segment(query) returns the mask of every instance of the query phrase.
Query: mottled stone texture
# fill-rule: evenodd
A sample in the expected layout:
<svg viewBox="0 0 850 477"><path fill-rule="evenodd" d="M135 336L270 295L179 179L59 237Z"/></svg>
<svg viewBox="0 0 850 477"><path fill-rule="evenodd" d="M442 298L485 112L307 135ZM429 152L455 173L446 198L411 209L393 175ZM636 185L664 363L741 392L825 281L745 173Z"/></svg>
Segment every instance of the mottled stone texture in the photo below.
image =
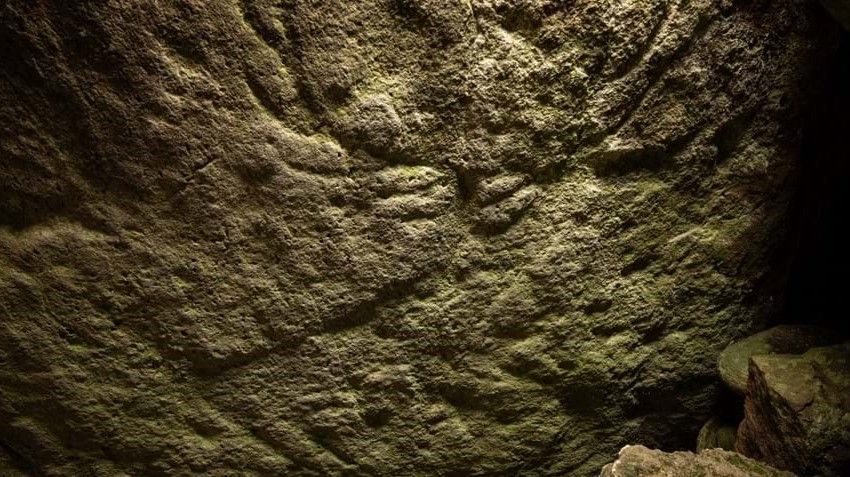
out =
<svg viewBox="0 0 850 477"><path fill-rule="evenodd" d="M639 446L626 446L620 452L617 460L604 467L599 477L795 477L793 473L775 469L767 465L735 453L718 449L710 449L696 454L689 452L676 452L668 453Z"/></svg>
<svg viewBox="0 0 850 477"><path fill-rule="evenodd" d="M814 348L801 355L773 355L755 356L751 359L746 401L745 419L739 427L736 450L780 468L794 471L804 475L814 475L828 477L842 477L850 475L850 343L830 347Z"/></svg>
<svg viewBox="0 0 850 477"><path fill-rule="evenodd" d="M801 103L834 24L808 0L321 0L5 0L0 6L0 449L17 465L45 475L544 475L593 475L630 441L663 447L689 447L709 413L718 384L714 367L719 349L756 328L773 306L767 256L780 239L795 164Z"/></svg>
<svg viewBox="0 0 850 477"><path fill-rule="evenodd" d="M747 392L751 358L757 356L779 354L801 354L814 347L839 343L842 338L841 334L826 328L802 325L780 325L758 333L730 345L720 353L718 360L718 373L720 377L728 387L743 397Z"/></svg>

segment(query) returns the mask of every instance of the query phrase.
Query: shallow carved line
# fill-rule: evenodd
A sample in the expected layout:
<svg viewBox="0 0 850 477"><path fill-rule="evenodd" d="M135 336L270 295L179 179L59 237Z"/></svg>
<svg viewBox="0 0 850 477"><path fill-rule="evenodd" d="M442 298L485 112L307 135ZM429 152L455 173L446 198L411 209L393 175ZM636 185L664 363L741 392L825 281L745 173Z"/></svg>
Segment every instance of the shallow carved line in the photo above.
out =
<svg viewBox="0 0 850 477"><path fill-rule="evenodd" d="M646 85L641 88L636 98L628 103L625 113L607 130L609 137L617 134L634 116L644 103L649 94L655 90L658 84L673 65L686 56L705 36L708 33L719 16L714 15L708 19L702 18L699 20L692 34L688 36L686 42L675 49L668 58L661 60L661 64L652 69Z"/></svg>

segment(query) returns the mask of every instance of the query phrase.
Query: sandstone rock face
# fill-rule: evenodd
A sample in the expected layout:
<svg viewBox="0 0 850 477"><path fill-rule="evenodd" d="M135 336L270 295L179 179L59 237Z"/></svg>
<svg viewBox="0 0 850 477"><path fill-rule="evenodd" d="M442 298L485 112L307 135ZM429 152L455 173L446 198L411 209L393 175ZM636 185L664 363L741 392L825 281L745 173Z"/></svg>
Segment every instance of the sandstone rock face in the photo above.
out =
<svg viewBox="0 0 850 477"><path fill-rule="evenodd" d="M7 0L0 7L0 442L18 464L43 475L593 475L626 442L682 447L693 441L715 398L715 356L728 341L751 332L775 303L765 286L768 249L779 240L798 138L801 97L810 71L831 49L818 7L807 1L651 0L470 0L209 0L107 1Z"/></svg>
<svg viewBox="0 0 850 477"><path fill-rule="evenodd" d="M718 371L720 376L729 387L741 395L746 394L751 358L755 356L775 354L800 354L814 347L835 343L841 338L830 330L818 327L799 325L780 325L741 340L730 345L720 354L718 361Z"/></svg>
<svg viewBox="0 0 850 477"><path fill-rule="evenodd" d="M666 453L641 446L627 446L621 450L616 461L604 467L599 477L693 477L697 476L714 477L795 477L792 473L771 468L767 465L747 458L735 453L718 449L705 451L698 454L687 452Z"/></svg>
<svg viewBox="0 0 850 477"><path fill-rule="evenodd" d="M804 475L817 475L836 477L850 475L850 344L830 347L815 348L801 355L778 355L752 357L745 409L745 419L739 428L736 449L740 452L767 462L777 467L794 471Z"/></svg>

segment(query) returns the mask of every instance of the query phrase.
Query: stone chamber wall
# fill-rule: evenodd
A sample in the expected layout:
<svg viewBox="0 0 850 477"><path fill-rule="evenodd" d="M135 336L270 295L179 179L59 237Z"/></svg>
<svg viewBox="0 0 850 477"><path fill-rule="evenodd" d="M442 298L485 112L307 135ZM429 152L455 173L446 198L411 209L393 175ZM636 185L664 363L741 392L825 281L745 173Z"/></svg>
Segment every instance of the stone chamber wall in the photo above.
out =
<svg viewBox="0 0 850 477"><path fill-rule="evenodd" d="M843 225L847 201L848 34L813 0L5 0L0 3L0 475L511 476L595 476L627 443L665 450L692 450L701 426L731 401L718 374L717 357L729 344L778 323L821 324L846 333ZM714 455L723 466L736 465L727 455Z"/></svg>

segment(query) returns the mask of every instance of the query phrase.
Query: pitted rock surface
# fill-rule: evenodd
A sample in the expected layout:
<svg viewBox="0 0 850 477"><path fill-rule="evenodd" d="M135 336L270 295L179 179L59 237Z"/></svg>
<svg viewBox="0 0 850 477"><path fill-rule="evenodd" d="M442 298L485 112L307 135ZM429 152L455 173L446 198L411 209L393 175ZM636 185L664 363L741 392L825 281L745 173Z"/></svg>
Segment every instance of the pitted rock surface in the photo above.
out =
<svg viewBox="0 0 850 477"><path fill-rule="evenodd" d="M745 406L745 418L739 428L735 446L737 451L780 468L806 475L837 477L850 474L850 378L850 342L841 345L813 348L802 354L779 354L752 357Z"/></svg>
<svg viewBox="0 0 850 477"><path fill-rule="evenodd" d="M629 441L663 447L688 446L709 414L718 384L713 365L722 346L756 329L775 304L767 279L769 250L780 241L799 136L801 101L817 66L831 51L831 27L814 2L701 0L469 0L213 0L103 1L9 0L0 5L0 440L5 462L40 475L593 475Z"/></svg>
<svg viewBox="0 0 850 477"><path fill-rule="evenodd" d="M697 454L682 451L666 453L658 450L654 450L639 446L625 446L620 452L617 459L603 468L599 477L729 477L796 477L790 472L777 470L765 464L733 452L717 449L708 449Z"/></svg>

